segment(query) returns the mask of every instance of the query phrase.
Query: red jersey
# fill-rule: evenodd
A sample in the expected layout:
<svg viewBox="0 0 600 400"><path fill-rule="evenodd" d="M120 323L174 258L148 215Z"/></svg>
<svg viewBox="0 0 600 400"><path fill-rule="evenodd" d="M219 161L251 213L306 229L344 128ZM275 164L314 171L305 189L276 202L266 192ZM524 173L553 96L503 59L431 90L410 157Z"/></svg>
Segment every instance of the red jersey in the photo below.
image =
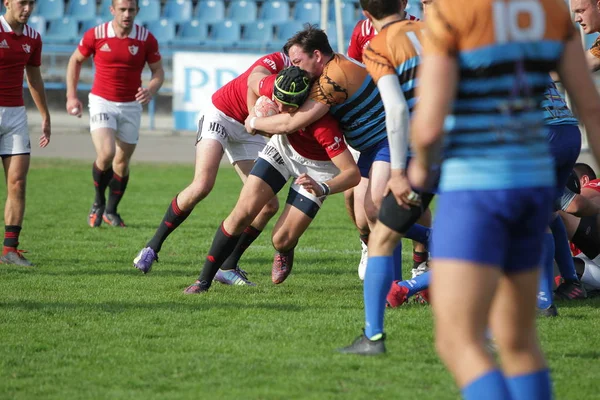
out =
<svg viewBox="0 0 600 400"><path fill-rule="evenodd" d="M215 107L226 115L243 124L248 116L247 96L248 88L247 79L255 67L260 66L264 67L269 70L272 74L277 74L278 72L291 65L290 58L281 52L277 52L262 57L253 64L243 73L229 82L214 93L212 97L212 102Z"/></svg>
<svg viewBox="0 0 600 400"><path fill-rule="evenodd" d="M331 114L327 113L318 120L305 128L295 133L287 135L287 139L294 150L303 157L311 160L320 161L326 161L340 154L346 150L347 146L343 139L343 135L339 127L339 123ZM262 79L259 87L260 95L272 98L276 74Z"/></svg>
<svg viewBox="0 0 600 400"><path fill-rule="evenodd" d="M364 50L371 40L376 34L376 32L370 20L366 19L358 22L355 27L351 36L349 46L347 52L348 56L358 61L362 62L362 55ZM419 21L418 18L409 14L405 14L405 19L412 21Z"/></svg>
<svg viewBox="0 0 600 400"><path fill-rule="evenodd" d="M80 53L86 57L94 56L95 72L91 93L110 101L119 102L130 102L135 101L135 96L142 84L141 77L142 71L146 63L152 64L161 60L158 43L155 37L145 28L139 25L135 24L128 37L124 38L117 38L111 21L89 29L84 35L78 46Z"/></svg>
<svg viewBox="0 0 600 400"><path fill-rule="evenodd" d="M594 190L598 192L600 192L600 179L596 179L590 181L583 186L582 189L586 189L586 188Z"/></svg>
<svg viewBox="0 0 600 400"><path fill-rule="evenodd" d="M41 63L42 40L40 34L28 26L24 25L22 35L15 34L10 26L6 21L3 16L0 16L0 106L5 107L15 107L24 106L23 93L23 76L25 67L29 65L35 67L39 67Z"/></svg>

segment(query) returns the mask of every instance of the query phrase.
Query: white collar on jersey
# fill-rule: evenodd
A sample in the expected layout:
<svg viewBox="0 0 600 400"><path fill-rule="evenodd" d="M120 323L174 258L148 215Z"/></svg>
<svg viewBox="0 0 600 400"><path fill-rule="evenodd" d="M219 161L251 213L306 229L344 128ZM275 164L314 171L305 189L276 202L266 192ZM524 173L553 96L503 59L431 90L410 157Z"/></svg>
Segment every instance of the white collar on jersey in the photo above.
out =
<svg viewBox="0 0 600 400"><path fill-rule="evenodd" d="M107 37L110 38L116 37L116 35L113 26L113 21L108 22L107 33ZM128 37L134 39L136 38L138 26L135 23Z"/></svg>
<svg viewBox="0 0 600 400"><path fill-rule="evenodd" d="M8 32L13 32L13 30L5 19L3 15L0 15L0 23L2 26L3 31Z"/></svg>

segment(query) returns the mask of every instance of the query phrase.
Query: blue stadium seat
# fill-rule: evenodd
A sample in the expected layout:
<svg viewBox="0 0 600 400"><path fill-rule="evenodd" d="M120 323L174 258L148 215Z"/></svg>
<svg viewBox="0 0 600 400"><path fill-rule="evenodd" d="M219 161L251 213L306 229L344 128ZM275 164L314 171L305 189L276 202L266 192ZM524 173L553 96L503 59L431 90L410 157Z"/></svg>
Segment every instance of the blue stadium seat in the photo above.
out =
<svg viewBox="0 0 600 400"><path fill-rule="evenodd" d="M163 12L163 17L169 19L175 23L179 23L191 20L192 19L193 9L192 0L167 0Z"/></svg>
<svg viewBox="0 0 600 400"><path fill-rule="evenodd" d="M337 51L336 44L337 46L337 33L336 26L334 22L328 22L327 28L326 32L328 37L328 40L334 51Z"/></svg>
<svg viewBox="0 0 600 400"><path fill-rule="evenodd" d="M175 38L173 44L177 46L192 47L205 45L209 36L208 31L208 23L195 19L179 24L179 29Z"/></svg>
<svg viewBox="0 0 600 400"><path fill-rule="evenodd" d="M269 51L277 51L281 49L287 40L299 31L303 30L303 23L298 21L287 21L289 22L275 24L275 39L269 47Z"/></svg>
<svg viewBox="0 0 600 400"><path fill-rule="evenodd" d="M239 22L230 20L226 20L212 24L212 42L217 45L225 47L233 47L241 38L241 27Z"/></svg>
<svg viewBox="0 0 600 400"><path fill-rule="evenodd" d="M290 16L290 10L288 2L276 1L268 1L263 3L259 15L259 19L261 20L273 22L284 22L289 20Z"/></svg>
<svg viewBox="0 0 600 400"><path fill-rule="evenodd" d="M348 3L342 2L341 5L341 10L342 20L343 24L347 24L356 21L357 15L356 17L355 8L352 3ZM330 5L328 15L328 21L335 21L335 3L330 1Z"/></svg>
<svg viewBox="0 0 600 400"><path fill-rule="evenodd" d="M66 16L73 18L80 21L90 20L96 17L96 0L70 0L67 7L67 11Z"/></svg>
<svg viewBox="0 0 600 400"><path fill-rule="evenodd" d="M144 24L147 29L155 36L157 40L160 45L168 45L174 40L175 36L175 25L170 19L162 19L148 22Z"/></svg>
<svg viewBox="0 0 600 400"><path fill-rule="evenodd" d="M64 15L64 0L37 0L33 15L38 15L42 16L48 20L62 18Z"/></svg>
<svg viewBox="0 0 600 400"><path fill-rule="evenodd" d="M590 49L598 37L600 35L597 33L594 33L590 34L586 34L584 37L585 43L584 45L584 49Z"/></svg>
<svg viewBox="0 0 600 400"><path fill-rule="evenodd" d="M42 37L44 40L44 36L46 31L46 20L44 17L40 16L31 16L27 24L29 26L39 33Z"/></svg>
<svg viewBox="0 0 600 400"><path fill-rule="evenodd" d="M265 50L273 39L273 26L271 22L265 22L259 21L257 22L251 22L242 25L242 34L240 44L244 47L257 50Z"/></svg>
<svg viewBox="0 0 600 400"><path fill-rule="evenodd" d="M110 7L112 4L112 0L101 0L98 10L98 16L101 17L106 21L108 21L113 19L113 17L110 11ZM143 2L140 2L140 8L142 3Z"/></svg>
<svg viewBox="0 0 600 400"><path fill-rule="evenodd" d="M223 0L200 0L197 5L194 12L194 18L202 21L213 22L217 22L225 19L225 6Z"/></svg>
<svg viewBox="0 0 600 400"><path fill-rule="evenodd" d="M141 0L139 3L139 11L136 17L136 21L139 25L147 22L159 20L161 12L160 0Z"/></svg>
<svg viewBox="0 0 600 400"><path fill-rule="evenodd" d="M419 0L412 0L410 1L409 1L405 10L407 13L421 19L423 18L423 13L421 4Z"/></svg>
<svg viewBox="0 0 600 400"><path fill-rule="evenodd" d="M303 2L296 3L294 11L294 20L303 23L319 23L321 16L321 5L317 2L312 2L307 1Z"/></svg>
<svg viewBox="0 0 600 400"><path fill-rule="evenodd" d="M228 14L228 18L231 20L239 22L239 23L252 22L256 20L257 12L257 4L252 0L240 0L238 1L234 1L229 5Z"/></svg>
<svg viewBox="0 0 600 400"><path fill-rule="evenodd" d="M81 23L80 34L81 38L89 29L91 29L105 22L109 21L104 18L100 17L96 17L96 18L89 20L84 21Z"/></svg>
<svg viewBox="0 0 600 400"><path fill-rule="evenodd" d="M78 21L72 18L66 17L52 20L50 19L46 33L43 40L48 43L73 43L79 40Z"/></svg>

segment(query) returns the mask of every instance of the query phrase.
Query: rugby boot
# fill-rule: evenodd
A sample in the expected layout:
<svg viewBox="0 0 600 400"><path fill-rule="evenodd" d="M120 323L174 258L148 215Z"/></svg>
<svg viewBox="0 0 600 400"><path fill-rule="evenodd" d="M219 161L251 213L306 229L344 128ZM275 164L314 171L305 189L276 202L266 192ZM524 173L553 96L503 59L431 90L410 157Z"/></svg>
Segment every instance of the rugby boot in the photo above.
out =
<svg viewBox="0 0 600 400"><path fill-rule="evenodd" d="M155 261L158 262L158 255L151 247L146 247L141 250L133 261L133 266L142 272L142 273L146 274L150 272L152 268L152 266Z"/></svg>
<svg viewBox="0 0 600 400"><path fill-rule="evenodd" d="M22 253L25 253L26 251L18 249L14 247L6 247L6 245L3 249L3 254L0 258L0 263L5 264L11 264L15 265L29 267L34 265L32 263L24 257Z"/></svg>
<svg viewBox="0 0 600 400"><path fill-rule="evenodd" d="M103 218L104 222L112 226L117 227L124 227L126 226L124 222L118 213L110 213L104 212L103 214Z"/></svg>
<svg viewBox="0 0 600 400"><path fill-rule="evenodd" d="M586 290L583 284L580 281L566 280L560 284L554 292L554 299L570 300L579 299L583 299L587 298Z"/></svg>
<svg viewBox="0 0 600 400"><path fill-rule="evenodd" d="M395 308L400 306L406 302L408 298L409 289L403 286L399 285L400 281L394 281L391 286L386 299L387 301L387 307Z"/></svg>
<svg viewBox="0 0 600 400"><path fill-rule="evenodd" d="M197 280L196 282L188 287L184 290L184 294L200 294L206 292L207 292L210 287L210 285L208 282L204 281Z"/></svg>
<svg viewBox="0 0 600 400"><path fill-rule="evenodd" d="M215 275L214 280L226 285L237 285L256 286L256 284L251 282L248 280L246 272L236 265L236 269L226 270L219 269Z"/></svg>
<svg viewBox="0 0 600 400"><path fill-rule="evenodd" d="M558 313L557 308L555 304L553 304L549 307L544 309L537 308L537 316L540 317L557 317Z"/></svg>
<svg viewBox="0 0 600 400"><path fill-rule="evenodd" d="M279 284L285 281L291 272L293 265L294 253L294 249L284 253L276 252L274 257L274 261L272 267L272 282L275 284Z"/></svg>
<svg viewBox="0 0 600 400"><path fill-rule="evenodd" d="M352 344L346 347L338 349L338 352L345 354L354 354L366 356L378 355L386 352L385 343L385 334L375 335L377 336L376 340L372 340L366 337L363 330L363 334L356 338Z"/></svg>
<svg viewBox="0 0 600 400"><path fill-rule="evenodd" d="M88 225L91 227L99 227L101 224L103 219L102 217L104 212L105 206L94 203L92 206L88 216Z"/></svg>

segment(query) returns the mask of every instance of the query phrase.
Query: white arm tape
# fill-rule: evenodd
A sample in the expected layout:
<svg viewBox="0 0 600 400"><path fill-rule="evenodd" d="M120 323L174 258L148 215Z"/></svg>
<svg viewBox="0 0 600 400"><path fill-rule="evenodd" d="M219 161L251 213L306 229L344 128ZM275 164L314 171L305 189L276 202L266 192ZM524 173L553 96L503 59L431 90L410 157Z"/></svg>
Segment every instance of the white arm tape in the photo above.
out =
<svg viewBox="0 0 600 400"><path fill-rule="evenodd" d="M399 83L398 76L394 74L390 74L380 78L377 85L382 99L386 114L386 127L390 149L391 169L405 169L408 150L409 126L409 111L407 103Z"/></svg>

